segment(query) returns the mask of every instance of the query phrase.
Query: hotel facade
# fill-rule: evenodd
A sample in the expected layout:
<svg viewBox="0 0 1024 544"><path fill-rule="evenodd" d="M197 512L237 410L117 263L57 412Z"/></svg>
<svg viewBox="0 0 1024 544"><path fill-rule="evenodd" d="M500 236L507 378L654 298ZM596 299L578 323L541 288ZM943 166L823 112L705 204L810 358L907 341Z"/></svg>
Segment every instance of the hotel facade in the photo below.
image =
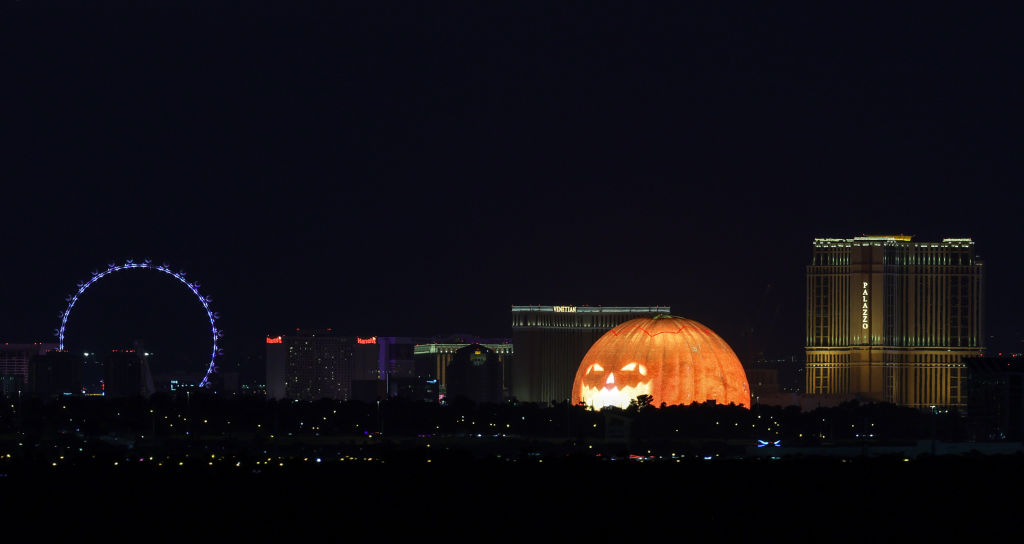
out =
<svg viewBox="0 0 1024 544"><path fill-rule="evenodd" d="M812 262L806 270L806 393L814 395L842 394L918 408L966 406L964 357L977 357L984 352L983 315L983 264L976 254L973 240L965 238L946 238L939 242L916 242L908 235L814 239Z"/></svg>
<svg viewBox="0 0 1024 544"><path fill-rule="evenodd" d="M504 373L506 369L510 369L514 353L514 346L510 339L504 338L486 339L469 336L459 337L443 338L441 342L434 342L415 345L413 349L417 375L429 377L438 381L439 389L442 394L447 394L448 369L452 362L456 353L461 349L474 344L479 344L493 351L496 355ZM505 376L502 383L503 391L508 388L508 380Z"/></svg>

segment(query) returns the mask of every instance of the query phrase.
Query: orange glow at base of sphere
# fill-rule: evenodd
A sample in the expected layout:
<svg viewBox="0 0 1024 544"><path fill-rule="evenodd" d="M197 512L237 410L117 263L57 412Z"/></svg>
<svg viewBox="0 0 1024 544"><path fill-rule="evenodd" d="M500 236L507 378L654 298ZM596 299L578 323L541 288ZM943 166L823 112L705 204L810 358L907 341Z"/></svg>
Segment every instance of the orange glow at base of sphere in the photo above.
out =
<svg viewBox="0 0 1024 544"><path fill-rule="evenodd" d="M583 403L598 409L607 406L627 407L639 395L652 395L654 405L670 405L698 403L714 400L719 404L751 405L748 381L740 361L726 342L714 332L699 322L679 317L657 316L631 320L616 326L596 341L585 356L576 374L572 394L573 404Z"/></svg>

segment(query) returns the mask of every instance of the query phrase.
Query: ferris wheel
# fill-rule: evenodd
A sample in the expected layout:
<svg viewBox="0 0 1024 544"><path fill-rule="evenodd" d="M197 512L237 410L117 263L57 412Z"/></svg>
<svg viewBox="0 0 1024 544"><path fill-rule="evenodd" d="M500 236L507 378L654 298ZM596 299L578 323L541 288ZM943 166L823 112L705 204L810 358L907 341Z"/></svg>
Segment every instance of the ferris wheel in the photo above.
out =
<svg viewBox="0 0 1024 544"><path fill-rule="evenodd" d="M64 336L71 311L81 295L91 286L101 279L116 272L140 269L152 270L164 273L174 278L184 285L196 296L206 312L210 325L212 340L212 349L208 366L199 386L206 387L212 374L217 371L216 358L223 353L218 344L223 335L222 331L217 328L216 321L220 316L211 310L211 298L200 294L198 282L188 282L183 271L175 272L167 265L154 265L149 259L137 263L132 260L127 260L122 264L111 263L104 271L95 271L89 280L77 284L77 291L65 299L69 303L60 316L60 327L55 331L58 338L58 350L64 350Z"/></svg>

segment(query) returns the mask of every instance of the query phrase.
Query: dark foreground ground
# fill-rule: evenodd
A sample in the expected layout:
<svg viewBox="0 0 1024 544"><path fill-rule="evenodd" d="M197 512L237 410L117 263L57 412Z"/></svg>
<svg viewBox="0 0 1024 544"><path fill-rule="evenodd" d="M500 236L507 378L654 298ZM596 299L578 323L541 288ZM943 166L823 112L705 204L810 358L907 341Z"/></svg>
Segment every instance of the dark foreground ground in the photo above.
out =
<svg viewBox="0 0 1024 544"><path fill-rule="evenodd" d="M985 429L954 413L925 413L883 405L847 405L805 413L795 410L701 405L594 413L581 407L516 405L426 405L394 401L377 405L329 402L304 403L194 396L190 398L28 400L0 405L0 472L0 534L46 539L163 540L350 541L417 542L510 541L718 542L843 541L886 542L968 541L1015 539L1019 532L1024 463L1019 440L982 441Z"/></svg>
<svg viewBox="0 0 1024 544"><path fill-rule="evenodd" d="M1024 479L1024 457L967 455L841 459L817 457L744 459L610 460L576 457L529 462L439 460L428 464L363 461L340 463L302 463L258 469L194 463L168 470L143 463L48 470L9 471L0 478L0 493L8 521L48 534L79 528L124 536L130 527L145 527L146 534L227 535L271 541L342 540L421 541L464 540L538 541L583 540L648 542L670 537L673 542L711 538L717 541L873 541L970 539L1006 531L1019 535L1020 489Z"/></svg>

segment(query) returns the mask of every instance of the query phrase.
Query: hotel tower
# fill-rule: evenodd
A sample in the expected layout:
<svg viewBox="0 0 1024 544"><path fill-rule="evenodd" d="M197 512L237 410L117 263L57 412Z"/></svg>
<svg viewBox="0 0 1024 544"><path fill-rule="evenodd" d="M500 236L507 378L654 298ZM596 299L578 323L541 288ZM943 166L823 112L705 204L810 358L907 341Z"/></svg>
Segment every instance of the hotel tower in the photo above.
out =
<svg viewBox="0 0 1024 544"><path fill-rule="evenodd" d="M851 239L822 238L814 239L812 263L807 267L806 386L807 394L853 394L863 398L919 408L966 406L966 395L962 385L965 377L963 358L984 354L983 322L982 261L976 257L974 241L966 238L946 238L939 242L915 242L910 235L859 236Z"/></svg>

